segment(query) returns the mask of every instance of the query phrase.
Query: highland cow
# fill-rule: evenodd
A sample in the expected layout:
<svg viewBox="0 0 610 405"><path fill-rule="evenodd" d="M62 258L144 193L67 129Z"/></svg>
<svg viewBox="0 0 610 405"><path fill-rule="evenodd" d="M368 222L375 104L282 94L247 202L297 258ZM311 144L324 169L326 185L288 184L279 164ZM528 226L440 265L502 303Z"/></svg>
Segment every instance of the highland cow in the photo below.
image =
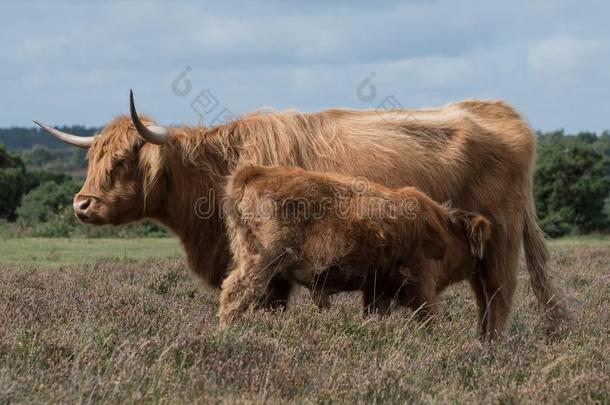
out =
<svg viewBox="0 0 610 405"><path fill-rule="evenodd" d="M219 208L228 174L246 161L261 165L285 165L362 177L389 187L415 186L437 201L451 200L455 207L483 214L493 222L494 228L480 271L480 286L485 292L486 302L478 332L491 338L503 332L509 316L516 284L519 253L522 245L533 291L547 314L554 319L569 319L569 313L561 291L555 287L548 268L549 252L536 221L532 176L534 167L536 135L515 110L503 102L471 100L450 104L440 108L416 110L400 109L389 111L334 109L316 113L280 112L251 114L232 122L208 128L201 126L161 127L145 116L139 117L131 98L131 117L117 117L93 137L77 137L40 123L45 130L67 143L89 149L87 178L81 190L74 196L74 211L81 221L93 224L123 224L148 218L166 227L180 239L186 251L190 268L211 286L219 288L231 265L229 246ZM268 286L264 307L285 307L293 286L275 277Z"/></svg>
<svg viewBox="0 0 610 405"><path fill-rule="evenodd" d="M235 267L223 283L219 314L222 326L264 297L267 285L275 276L308 287L319 302L329 294L344 291L362 290L365 312L387 311L393 299L416 310L422 319L437 313L437 295L451 283L468 279L474 287L478 305L485 305L484 292L478 288L478 266L490 235L490 222L481 215L451 209L438 204L425 194L412 187L392 189L360 179L342 175L307 171L291 167L266 167L246 165L231 175L226 191L226 219Z"/></svg>

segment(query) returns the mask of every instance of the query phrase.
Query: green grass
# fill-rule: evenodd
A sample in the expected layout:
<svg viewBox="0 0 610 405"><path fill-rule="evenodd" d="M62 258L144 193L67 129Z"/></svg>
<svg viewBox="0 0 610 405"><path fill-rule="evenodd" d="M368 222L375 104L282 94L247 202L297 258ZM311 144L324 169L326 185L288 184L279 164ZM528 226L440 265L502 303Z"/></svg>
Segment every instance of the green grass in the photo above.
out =
<svg viewBox="0 0 610 405"><path fill-rule="evenodd" d="M28 264L45 267L74 264L92 263L98 261L108 260L112 261L123 260L139 262L180 258L183 254L179 242L173 238L104 239L32 238L6 238L0 240L0 263L7 264ZM610 245L610 235L588 235L586 236L568 237L550 241L550 245L554 247L563 246L577 246Z"/></svg>
<svg viewBox="0 0 610 405"><path fill-rule="evenodd" d="M139 262L152 260L175 259L183 255L177 239L171 238L114 239L76 239L54 238L14 238L12 239L0 239L0 263L9 264L29 264L46 267L52 266L89 263L106 260L130 260Z"/></svg>
<svg viewBox="0 0 610 405"><path fill-rule="evenodd" d="M334 296L332 309L320 313L302 291L295 295L291 309L285 313L255 312L223 331L217 330L217 293L201 287L185 265L175 241L169 239L115 240L60 240L23 239L2 241L0 264L0 403L254 403L610 403L610 244L608 240L584 241L565 240L551 243L552 267L568 290L575 319L570 328L548 336L536 305L525 270L521 267L510 327L504 341L484 345L475 336L475 307L466 285L458 285L443 294L441 318L428 327L422 327L407 310L398 310L388 317L362 317L357 294ZM55 245L58 253L50 257L38 251Z"/></svg>

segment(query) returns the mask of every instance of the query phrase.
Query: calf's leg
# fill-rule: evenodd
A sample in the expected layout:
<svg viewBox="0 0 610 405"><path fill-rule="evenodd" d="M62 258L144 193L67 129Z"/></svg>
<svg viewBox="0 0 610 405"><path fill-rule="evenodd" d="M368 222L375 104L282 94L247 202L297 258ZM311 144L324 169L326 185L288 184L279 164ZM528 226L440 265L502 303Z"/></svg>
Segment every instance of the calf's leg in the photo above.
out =
<svg viewBox="0 0 610 405"><path fill-rule="evenodd" d="M247 310L251 306L264 299L267 288L274 275L275 266L272 266L266 261L257 256L253 257L249 257L242 262L237 264L235 268L223 282L221 291L219 312L220 324L220 328L224 327L235 318Z"/></svg>
<svg viewBox="0 0 610 405"><path fill-rule="evenodd" d="M406 292L407 302L401 302L401 304L406 305L416 313L417 318L421 321L426 321L437 316L439 312L437 299L437 295L435 289L425 285L418 281L416 284L408 285Z"/></svg>

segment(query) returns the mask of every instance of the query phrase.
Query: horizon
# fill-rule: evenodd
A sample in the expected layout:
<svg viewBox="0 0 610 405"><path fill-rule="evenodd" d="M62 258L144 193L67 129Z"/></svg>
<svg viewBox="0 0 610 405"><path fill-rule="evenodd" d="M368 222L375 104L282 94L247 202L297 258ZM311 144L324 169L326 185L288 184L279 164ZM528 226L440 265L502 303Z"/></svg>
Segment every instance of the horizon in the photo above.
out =
<svg viewBox="0 0 610 405"><path fill-rule="evenodd" d="M533 131L542 135L561 132L566 136L577 136L581 134L594 134L598 137L606 134L610 135L610 124L609 128L596 131L590 130L575 130L569 131L564 128L559 128L544 130L536 128L532 128ZM46 122L44 123L58 129L63 129L79 127L85 130L101 130L103 126L84 125L75 123L73 124L67 124ZM18 129L35 130L42 133L46 136L48 135L45 130L33 123L30 125L0 126L0 131L5 130ZM206 124L206 128L210 128Z"/></svg>
<svg viewBox="0 0 610 405"><path fill-rule="evenodd" d="M334 107L371 109L389 104L407 108L436 107L466 98L503 99L515 107L536 130L546 132L564 129L566 133L591 132L599 133L610 128L607 118L610 114L610 29L604 21L610 6L596 0L577 3L543 1L494 4L463 0L456 2L389 1L373 4L344 1L331 5L319 1L305 4L253 1L222 3L185 1L171 7L161 2L116 2L83 5L69 1L50 3L5 4L0 21L0 102L4 107L0 120L0 128L33 127L32 118L56 125L78 125L99 128L118 115L128 114L128 91L134 88L138 109L164 125L215 123L271 105L276 110L295 109L308 113Z"/></svg>

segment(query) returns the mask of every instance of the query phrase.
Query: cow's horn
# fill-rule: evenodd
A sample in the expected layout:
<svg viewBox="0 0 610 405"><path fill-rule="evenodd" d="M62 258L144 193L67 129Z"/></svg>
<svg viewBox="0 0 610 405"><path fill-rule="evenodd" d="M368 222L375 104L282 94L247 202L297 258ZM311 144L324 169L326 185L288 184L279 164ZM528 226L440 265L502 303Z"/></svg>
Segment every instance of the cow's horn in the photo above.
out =
<svg viewBox="0 0 610 405"><path fill-rule="evenodd" d="M164 144L167 140L169 135L169 131L165 128L161 126L146 126L140 119L137 113L135 106L133 94L133 90L130 90L130 110L131 118L139 134L147 141L154 144Z"/></svg>
<svg viewBox="0 0 610 405"><path fill-rule="evenodd" d="M81 148L89 148L93 142L94 136L87 137L79 136L74 135L63 132L45 124L35 120L33 122L54 136L62 141L74 146Z"/></svg>

